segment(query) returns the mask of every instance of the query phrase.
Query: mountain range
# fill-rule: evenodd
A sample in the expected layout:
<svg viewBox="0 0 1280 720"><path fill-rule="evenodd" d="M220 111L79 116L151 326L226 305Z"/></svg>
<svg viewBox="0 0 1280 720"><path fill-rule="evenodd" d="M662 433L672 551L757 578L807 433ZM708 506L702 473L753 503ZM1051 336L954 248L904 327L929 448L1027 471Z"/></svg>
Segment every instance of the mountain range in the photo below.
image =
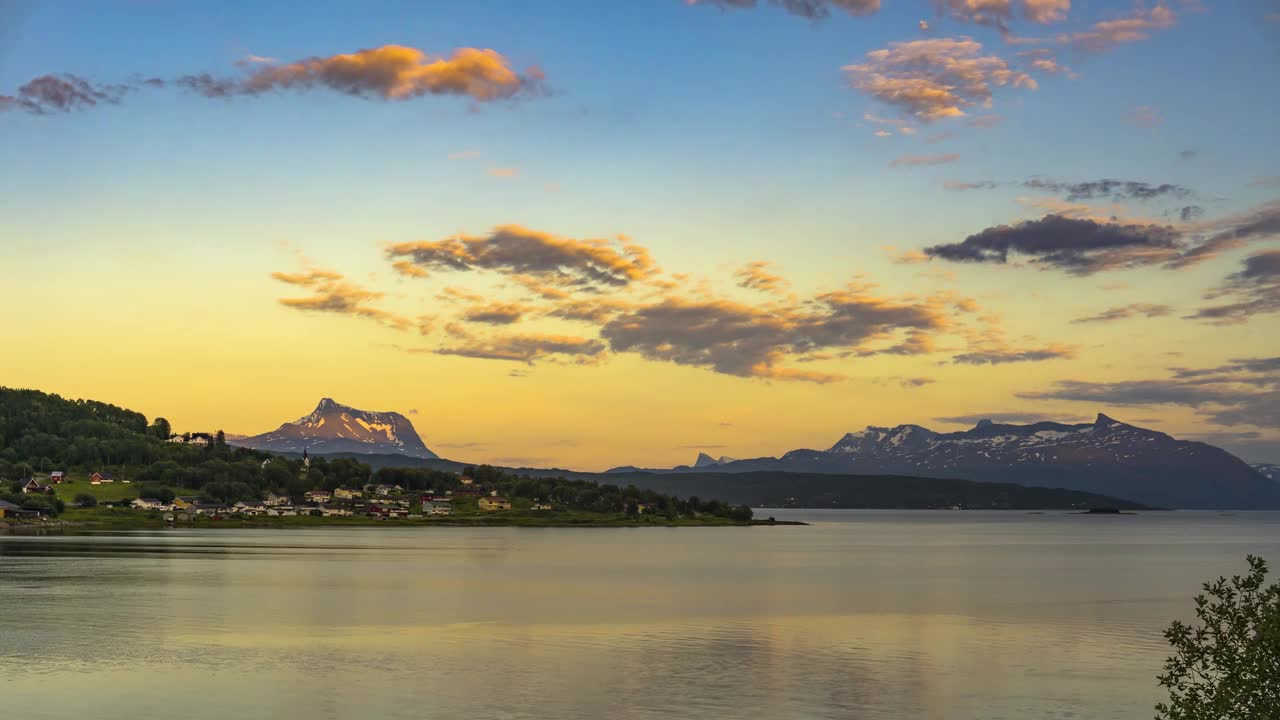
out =
<svg viewBox="0 0 1280 720"><path fill-rule="evenodd" d="M1019 426L983 420L970 430L942 434L918 425L872 426L846 434L827 450L797 449L780 456L719 462L701 454L695 466L699 472L740 473L767 471L846 474L903 475L1013 483L1105 494L1167 508L1280 508L1280 483L1276 483L1274 466L1268 471L1255 468L1220 448L1200 442L1178 440L1163 433L1126 424L1099 413L1094 423L1068 424L1045 422ZM680 466L671 469L643 470L652 473L685 473L695 468ZM628 474L640 470L630 466L609 471Z"/></svg>
<svg viewBox="0 0 1280 720"><path fill-rule="evenodd" d="M347 453L366 454L387 454L432 459L439 457L427 448L409 419L397 412L375 412L360 410L340 404L329 398L323 398L312 412L292 423L286 422L273 431L249 437L227 438L230 444L266 451L286 453L301 453L305 451L314 455Z"/></svg>
<svg viewBox="0 0 1280 720"><path fill-rule="evenodd" d="M638 484L655 475L768 473L769 482L785 483L786 474L910 476L1057 488L1109 496L1157 507L1220 509L1280 509L1280 465L1250 465L1220 448L1200 442L1181 440L1099 414L1094 422L1078 424L1043 422L1021 425L981 421L966 431L942 433L911 423L892 427L869 426L862 431L847 433L827 450L795 449L780 456L743 459L699 453L693 464L666 469L644 469L633 466L613 468L602 475ZM399 413L362 411L325 397L310 414L265 434L228 440L231 444L286 454L355 455L377 466L428 464L461 468L464 463L441 459L426 446L408 419ZM588 478L602 474L558 470L553 472ZM544 470L521 467L521 474L542 475Z"/></svg>

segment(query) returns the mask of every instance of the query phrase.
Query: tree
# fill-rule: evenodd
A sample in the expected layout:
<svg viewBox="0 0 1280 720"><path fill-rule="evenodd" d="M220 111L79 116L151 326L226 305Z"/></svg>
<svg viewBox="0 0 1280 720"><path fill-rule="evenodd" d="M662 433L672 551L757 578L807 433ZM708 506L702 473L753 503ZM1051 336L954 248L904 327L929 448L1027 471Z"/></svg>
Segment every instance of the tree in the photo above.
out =
<svg viewBox="0 0 1280 720"><path fill-rule="evenodd" d="M96 507L98 503L96 496L88 493L80 493L75 495L74 502L81 507L86 508Z"/></svg>
<svg viewBox="0 0 1280 720"><path fill-rule="evenodd" d="M168 420L162 417L157 417L153 422L150 429L153 434L160 439L167 440L172 436L172 429Z"/></svg>
<svg viewBox="0 0 1280 720"><path fill-rule="evenodd" d="M1261 557L1248 556L1249 574L1203 584L1204 593L1195 597L1197 623L1193 626L1175 620L1163 634L1176 651L1165 663L1165 674L1159 677L1159 684L1169 690L1170 701L1156 705L1157 720L1273 720L1280 716L1280 582L1266 586L1267 564Z"/></svg>
<svg viewBox="0 0 1280 720"><path fill-rule="evenodd" d="M216 432L213 443L214 447L219 448L226 448L226 440L224 431L220 429Z"/></svg>

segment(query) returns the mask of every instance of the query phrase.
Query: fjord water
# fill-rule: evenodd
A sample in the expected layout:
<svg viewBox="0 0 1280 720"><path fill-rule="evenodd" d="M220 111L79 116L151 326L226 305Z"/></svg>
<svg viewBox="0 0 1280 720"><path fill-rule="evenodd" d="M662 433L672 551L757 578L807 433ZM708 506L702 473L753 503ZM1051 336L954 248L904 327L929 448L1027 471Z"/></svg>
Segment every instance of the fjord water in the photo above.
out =
<svg viewBox="0 0 1280 720"><path fill-rule="evenodd" d="M277 531L183 531L0 538L0 715L27 720L221 718L928 718L1001 720L1019 718L1147 718L1160 695L1154 679L1167 652L1160 631L1173 617L1187 617L1200 581L1241 570L1250 551L1280 561L1280 513L1152 513L1128 516L954 512L765 511L814 523L806 527L640 529L390 528Z"/></svg>

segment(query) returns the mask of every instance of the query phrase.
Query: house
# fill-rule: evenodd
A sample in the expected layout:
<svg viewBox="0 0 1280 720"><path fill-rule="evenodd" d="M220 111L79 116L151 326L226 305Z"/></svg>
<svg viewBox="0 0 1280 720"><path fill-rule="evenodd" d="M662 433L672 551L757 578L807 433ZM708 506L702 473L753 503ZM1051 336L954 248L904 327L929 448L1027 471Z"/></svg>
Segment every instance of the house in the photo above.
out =
<svg viewBox="0 0 1280 720"><path fill-rule="evenodd" d="M269 493L263 502L267 507L275 507L289 505L290 502L288 497L279 495L273 492L274 493Z"/></svg>
<svg viewBox="0 0 1280 720"><path fill-rule="evenodd" d="M5 501L0 501L0 519L13 518L31 518L39 516L39 512L34 510L26 509Z"/></svg>
<svg viewBox="0 0 1280 720"><path fill-rule="evenodd" d="M332 492L325 490L311 490L304 493L305 500L312 503L319 503L327 501L332 498Z"/></svg>
<svg viewBox="0 0 1280 720"><path fill-rule="evenodd" d="M192 433L186 443L186 444L199 447L204 447L212 444L213 440L212 436L206 433Z"/></svg>
<svg viewBox="0 0 1280 720"><path fill-rule="evenodd" d="M548 511L553 510L553 506L549 503L545 502L536 502L532 505L532 509L536 511Z"/></svg>
<svg viewBox="0 0 1280 720"><path fill-rule="evenodd" d="M29 479L27 483L22 488L22 494L53 494L54 490L47 480L41 481L33 477Z"/></svg>
<svg viewBox="0 0 1280 720"><path fill-rule="evenodd" d="M66 481L66 477L65 472L61 471L53 471L50 475L49 482L52 484L60 484Z"/></svg>
<svg viewBox="0 0 1280 720"><path fill-rule="evenodd" d="M320 506L315 504L305 504L294 507L298 516L311 516L318 515L320 510Z"/></svg>
<svg viewBox="0 0 1280 720"><path fill-rule="evenodd" d="M194 513L199 516L220 517L229 514L229 508L225 505L213 503L198 503L194 505Z"/></svg>
<svg viewBox="0 0 1280 720"><path fill-rule="evenodd" d="M335 499L348 500L354 500L362 497L363 493L358 490L354 490L346 488L338 488L333 492L333 496Z"/></svg>
<svg viewBox="0 0 1280 720"><path fill-rule="evenodd" d="M110 472L94 472L89 478L89 482L93 485L114 483L114 475Z"/></svg>
<svg viewBox="0 0 1280 720"><path fill-rule="evenodd" d="M297 511L292 505L277 505L275 506L270 506L267 511L268 516L279 517L291 517L299 515Z"/></svg>
<svg viewBox="0 0 1280 720"><path fill-rule="evenodd" d="M249 516L259 516L267 514L267 507L265 503L256 501L250 502L240 501L233 506L232 510L237 513Z"/></svg>
<svg viewBox="0 0 1280 720"><path fill-rule="evenodd" d="M463 485L472 485L474 482L474 478L464 475L460 479L460 483Z"/></svg>
<svg viewBox="0 0 1280 720"><path fill-rule="evenodd" d="M403 492L403 488L399 485L377 484L373 489L374 493L380 496L388 496L394 493L398 493Z"/></svg>
<svg viewBox="0 0 1280 720"><path fill-rule="evenodd" d="M451 514L451 503L446 500L427 500L422 502L422 514L430 516L446 516Z"/></svg>
<svg viewBox="0 0 1280 720"><path fill-rule="evenodd" d="M196 496L179 496L174 499L173 504L174 508L178 510L190 510L200 503L200 498Z"/></svg>
<svg viewBox="0 0 1280 720"><path fill-rule="evenodd" d="M408 516L408 509L389 505L369 505L365 513L370 517L376 517L384 519L395 518L404 518Z"/></svg>
<svg viewBox="0 0 1280 720"><path fill-rule="evenodd" d="M139 498L133 500L130 504L134 509L145 510L171 510L172 506L168 505L157 499L153 498Z"/></svg>
<svg viewBox="0 0 1280 720"><path fill-rule="evenodd" d="M321 505L319 508L320 515L323 517L337 517L350 516L353 514L351 510L347 508Z"/></svg>
<svg viewBox="0 0 1280 720"><path fill-rule="evenodd" d="M481 497L478 503L479 509L487 511L506 510L511 510L511 503L509 499L498 496L490 496L486 497Z"/></svg>

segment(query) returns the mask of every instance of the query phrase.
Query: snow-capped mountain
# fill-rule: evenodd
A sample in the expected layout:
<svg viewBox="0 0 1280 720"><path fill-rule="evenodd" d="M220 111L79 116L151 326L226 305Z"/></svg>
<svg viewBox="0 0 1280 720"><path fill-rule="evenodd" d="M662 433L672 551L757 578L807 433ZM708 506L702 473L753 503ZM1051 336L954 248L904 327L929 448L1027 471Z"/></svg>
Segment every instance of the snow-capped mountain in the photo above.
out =
<svg viewBox="0 0 1280 720"><path fill-rule="evenodd" d="M1280 483L1280 464L1264 463L1252 465L1256 472L1273 481Z"/></svg>
<svg viewBox="0 0 1280 720"><path fill-rule="evenodd" d="M1043 422L1027 425L998 424L985 419L969 430L942 434L917 425L874 427L846 434L827 450L795 450L778 457L701 464L695 469L705 472L779 471L928 476L1062 488L1111 495L1166 508L1280 508L1280 486L1240 459L1219 448L1204 443L1178 440L1159 432L1130 425L1100 414L1094 423L1074 424ZM688 465L675 470L688 471Z"/></svg>
<svg viewBox="0 0 1280 720"><path fill-rule="evenodd" d="M373 412L360 410L340 404L329 398L323 398L314 411L292 423L284 423L275 431L233 441L232 444L267 451L300 453L305 450L313 455L341 453L384 454L396 454L428 459L439 457L427 448L408 419L397 412Z"/></svg>

